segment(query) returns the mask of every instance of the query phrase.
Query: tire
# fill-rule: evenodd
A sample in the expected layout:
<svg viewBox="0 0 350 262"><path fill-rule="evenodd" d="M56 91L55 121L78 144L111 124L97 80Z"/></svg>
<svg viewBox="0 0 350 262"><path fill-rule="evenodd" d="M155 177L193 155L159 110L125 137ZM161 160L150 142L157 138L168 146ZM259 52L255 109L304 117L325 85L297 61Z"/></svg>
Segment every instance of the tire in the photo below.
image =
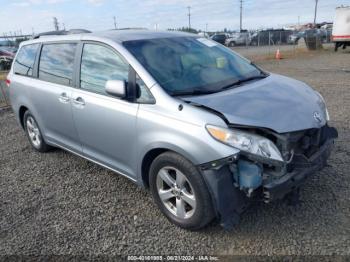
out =
<svg viewBox="0 0 350 262"><path fill-rule="evenodd" d="M52 147L47 144L46 143L43 137L38 124L34 117L30 112L28 109L24 114L23 119L23 125L28 139L30 143L35 150L43 153L49 151Z"/></svg>
<svg viewBox="0 0 350 262"><path fill-rule="evenodd" d="M158 156L151 165L149 179L150 187L153 198L155 202L161 211L167 218L172 223L182 228L192 230L197 230L205 226L212 221L215 216L209 191L202 176L194 165L189 161L183 157L173 152L167 152ZM159 196L162 195L163 200Z"/></svg>
<svg viewBox="0 0 350 262"><path fill-rule="evenodd" d="M235 43L234 42L230 42L229 45L229 47L234 47L235 45Z"/></svg>

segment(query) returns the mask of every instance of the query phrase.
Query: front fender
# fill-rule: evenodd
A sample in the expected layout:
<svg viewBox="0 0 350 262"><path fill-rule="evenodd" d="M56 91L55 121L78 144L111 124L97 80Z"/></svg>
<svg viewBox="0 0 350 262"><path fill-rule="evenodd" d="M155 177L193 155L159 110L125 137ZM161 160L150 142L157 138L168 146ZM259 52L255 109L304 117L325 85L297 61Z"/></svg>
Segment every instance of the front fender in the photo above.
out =
<svg viewBox="0 0 350 262"><path fill-rule="evenodd" d="M226 126L225 122L217 115L189 104L183 104L183 101L165 97L154 105L140 105L137 118L137 131L136 140L134 146L135 157L134 162L137 166L136 174L137 172L138 181L142 181L142 162L147 153L151 150L156 149L165 149L173 151L183 156L195 165L198 165L227 157L236 154L239 150L233 148L217 141L210 136L206 129L206 124L211 124L221 126ZM180 102L183 106L182 110L178 109Z"/></svg>

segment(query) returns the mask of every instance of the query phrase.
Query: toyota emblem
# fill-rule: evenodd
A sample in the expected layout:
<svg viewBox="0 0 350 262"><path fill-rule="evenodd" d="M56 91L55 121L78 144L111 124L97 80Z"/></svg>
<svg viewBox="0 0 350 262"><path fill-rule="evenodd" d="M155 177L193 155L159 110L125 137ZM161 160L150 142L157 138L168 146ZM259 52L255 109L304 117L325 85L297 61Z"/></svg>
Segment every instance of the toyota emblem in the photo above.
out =
<svg viewBox="0 0 350 262"><path fill-rule="evenodd" d="M322 118L319 112L315 111L317 112L314 112L313 116L315 120L319 123L323 122L322 121Z"/></svg>

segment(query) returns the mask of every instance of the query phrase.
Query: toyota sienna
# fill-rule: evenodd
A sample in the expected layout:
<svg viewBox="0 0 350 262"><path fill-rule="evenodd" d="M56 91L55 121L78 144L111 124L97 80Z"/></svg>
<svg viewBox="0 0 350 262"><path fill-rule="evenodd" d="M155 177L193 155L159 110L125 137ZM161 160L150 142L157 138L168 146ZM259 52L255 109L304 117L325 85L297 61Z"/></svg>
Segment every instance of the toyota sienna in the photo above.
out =
<svg viewBox="0 0 350 262"><path fill-rule="evenodd" d="M185 33L124 30L56 36L42 36L21 44L7 79L12 107L17 119L35 150L45 152L54 147L61 148L123 175L145 188L149 188L158 207L171 222L183 228L195 230L205 226L216 218L223 227L230 228L238 223L240 215L253 201L269 202L280 199L297 199L299 186L310 176L325 166L337 133L336 129L328 125L329 117L324 99L320 94L302 82L283 76L266 72L251 62L218 43L200 36Z"/></svg>

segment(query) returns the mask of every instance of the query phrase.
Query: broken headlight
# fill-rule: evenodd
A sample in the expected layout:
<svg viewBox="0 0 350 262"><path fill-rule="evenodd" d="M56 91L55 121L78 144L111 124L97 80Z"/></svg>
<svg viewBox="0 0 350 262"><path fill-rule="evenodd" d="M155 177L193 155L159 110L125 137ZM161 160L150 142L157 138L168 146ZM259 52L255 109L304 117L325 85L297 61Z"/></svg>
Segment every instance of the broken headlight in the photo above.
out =
<svg viewBox="0 0 350 262"><path fill-rule="evenodd" d="M315 93L319 96L320 100L321 100L319 104L320 104L320 106L324 111L325 116L327 123L330 119L330 118L326 104L326 103L323 97L319 92L315 91Z"/></svg>
<svg viewBox="0 0 350 262"><path fill-rule="evenodd" d="M230 129L211 125L207 125L206 128L210 135L217 140L223 143L236 148L240 150L248 153L275 160L279 161L283 161L283 159L280 152L273 142L268 139L258 135L245 132L235 129Z"/></svg>

